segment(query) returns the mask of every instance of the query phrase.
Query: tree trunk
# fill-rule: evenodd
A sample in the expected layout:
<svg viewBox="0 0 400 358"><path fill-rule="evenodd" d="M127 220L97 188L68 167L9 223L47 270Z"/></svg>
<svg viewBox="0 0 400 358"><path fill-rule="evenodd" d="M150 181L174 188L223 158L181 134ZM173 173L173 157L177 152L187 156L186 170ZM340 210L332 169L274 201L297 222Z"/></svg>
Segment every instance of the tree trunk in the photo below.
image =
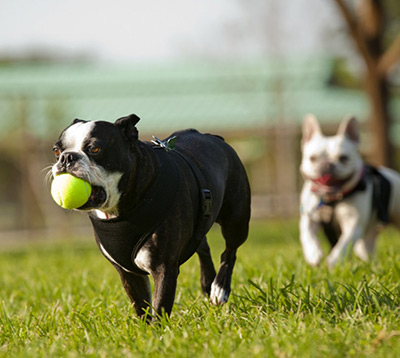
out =
<svg viewBox="0 0 400 358"><path fill-rule="evenodd" d="M374 141L370 152L369 159L372 164L392 167L394 163L394 148L391 143L389 134L390 132L391 120L388 108L389 106L389 91L386 77L381 77L375 67L372 71L368 71L366 75L366 89L370 99L371 111L369 121L369 130L373 135Z"/></svg>
<svg viewBox="0 0 400 358"><path fill-rule="evenodd" d="M369 129L374 139L371 148L369 160L374 164L378 165L393 166L394 162L394 149L390 141L389 133L391 124L391 120L388 109L390 97L387 78L388 74L388 68L397 60L398 52L398 45L393 47L392 55L386 61L385 69L382 69L382 61L385 55L382 43L384 28L384 12L382 0L365 0L360 3L358 8L354 14L344 0L335 0L348 26L350 34L354 41L359 53L366 65L365 80L366 91L369 97L370 103Z"/></svg>
<svg viewBox="0 0 400 358"><path fill-rule="evenodd" d="M393 165L394 150L390 140L389 131L390 133L391 120L389 112L389 91L387 77L387 72L380 72L379 67L379 62L384 52L383 44L384 22L384 10L382 0L364 0L360 5L358 13L359 23L361 34L365 41L366 48L368 52L368 56L363 56L365 61L367 70L365 75L366 89L370 99L371 108L369 121L370 125L370 131L375 136L374 149L371 153L370 159L373 164L389 166Z"/></svg>

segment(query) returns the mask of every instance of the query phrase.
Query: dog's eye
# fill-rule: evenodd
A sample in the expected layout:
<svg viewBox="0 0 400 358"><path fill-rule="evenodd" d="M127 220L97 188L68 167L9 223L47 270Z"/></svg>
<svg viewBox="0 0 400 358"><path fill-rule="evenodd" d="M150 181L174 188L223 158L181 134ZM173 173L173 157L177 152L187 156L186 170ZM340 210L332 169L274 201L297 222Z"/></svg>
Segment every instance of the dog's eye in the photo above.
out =
<svg viewBox="0 0 400 358"><path fill-rule="evenodd" d="M60 155L61 153L61 152L59 148L57 147L53 147L53 152L57 159Z"/></svg>
<svg viewBox="0 0 400 358"><path fill-rule="evenodd" d="M346 155L340 155L339 157L339 161L343 164L347 163L349 159L350 158Z"/></svg>
<svg viewBox="0 0 400 358"><path fill-rule="evenodd" d="M317 160L318 159L317 156L313 155L311 156L309 157L311 158L309 158L312 163L315 163Z"/></svg>
<svg viewBox="0 0 400 358"><path fill-rule="evenodd" d="M89 149L90 153L94 154L98 154L100 152L100 148L96 146L91 146Z"/></svg>

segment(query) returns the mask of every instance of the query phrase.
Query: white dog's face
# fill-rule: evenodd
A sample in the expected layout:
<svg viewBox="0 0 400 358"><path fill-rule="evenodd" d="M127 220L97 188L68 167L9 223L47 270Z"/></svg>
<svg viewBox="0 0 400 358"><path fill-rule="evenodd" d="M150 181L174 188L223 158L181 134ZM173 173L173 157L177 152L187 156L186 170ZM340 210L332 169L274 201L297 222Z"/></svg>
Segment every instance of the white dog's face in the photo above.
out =
<svg viewBox="0 0 400 358"><path fill-rule="evenodd" d="M362 170L363 164L362 159L359 153L359 134L356 122L353 118L344 120L339 128L338 133L334 136L327 137L322 134L319 124L314 116L307 116L303 125L302 158L300 169L302 174L305 179L311 180L321 186L334 189L343 186L346 182L350 180Z"/></svg>

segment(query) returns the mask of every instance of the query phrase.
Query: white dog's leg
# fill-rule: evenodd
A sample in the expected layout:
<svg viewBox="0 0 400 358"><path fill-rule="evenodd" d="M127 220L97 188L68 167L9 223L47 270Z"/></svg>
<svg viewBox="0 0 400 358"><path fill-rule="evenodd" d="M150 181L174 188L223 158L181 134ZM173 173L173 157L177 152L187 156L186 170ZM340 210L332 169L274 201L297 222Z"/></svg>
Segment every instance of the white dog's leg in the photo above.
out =
<svg viewBox="0 0 400 358"><path fill-rule="evenodd" d="M320 227L319 223L313 222L307 214L302 214L300 220L300 239L302 246L304 256L307 263L313 266L317 266L321 261L323 257L323 251L320 245L319 239L317 233Z"/></svg>
<svg viewBox="0 0 400 358"><path fill-rule="evenodd" d="M368 256L369 247L374 248L370 245L374 236L365 235L370 232L367 228L371 217L370 195L358 195L353 197L351 201L338 203L336 207L335 212L336 218L339 224L342 233L337 243L331 251L326 260L329 267L335 266L338 262L342 262L352 252L356 245L359 254L363 257ZM362 241L358 245L357 241ZM374 227L374 224L369 227Z"/></svg>
<svg viewBox="0 0 400 358"><path fill-rule="evenodd" d="M327 263L330 268L334 267L338 262L342 262L351 251L353 248L356 242L362 235L362 229L359 225L352 226L342 227L342 234L339 239L337 244L334 247L328 256L326 260Z"/></svg>
<svg viewBox="0 0 400 358"><path fill-rule="evenodd" d="M366 262L370 259L369 255L364 238L359 238L361 239L357 240L354 246L353 250L356 256L362 260L362 261Z"/></svg>

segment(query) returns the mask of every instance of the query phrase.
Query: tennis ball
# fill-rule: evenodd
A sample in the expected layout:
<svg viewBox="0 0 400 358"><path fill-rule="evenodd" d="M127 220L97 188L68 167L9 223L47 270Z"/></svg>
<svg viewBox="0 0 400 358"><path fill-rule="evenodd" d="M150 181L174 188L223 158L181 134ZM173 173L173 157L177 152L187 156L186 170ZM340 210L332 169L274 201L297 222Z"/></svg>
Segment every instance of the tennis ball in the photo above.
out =
<svg viewBox="0 0 400 358"><path fill-rule="evenodd" d="M62 207L66 209L73 209L78 208L85 204L88 200L91 194L92 188L90 184L86 181L82 179L78 178L66 173L55 176L55 177L51 185L51 194L55 202Z"/></svg>

